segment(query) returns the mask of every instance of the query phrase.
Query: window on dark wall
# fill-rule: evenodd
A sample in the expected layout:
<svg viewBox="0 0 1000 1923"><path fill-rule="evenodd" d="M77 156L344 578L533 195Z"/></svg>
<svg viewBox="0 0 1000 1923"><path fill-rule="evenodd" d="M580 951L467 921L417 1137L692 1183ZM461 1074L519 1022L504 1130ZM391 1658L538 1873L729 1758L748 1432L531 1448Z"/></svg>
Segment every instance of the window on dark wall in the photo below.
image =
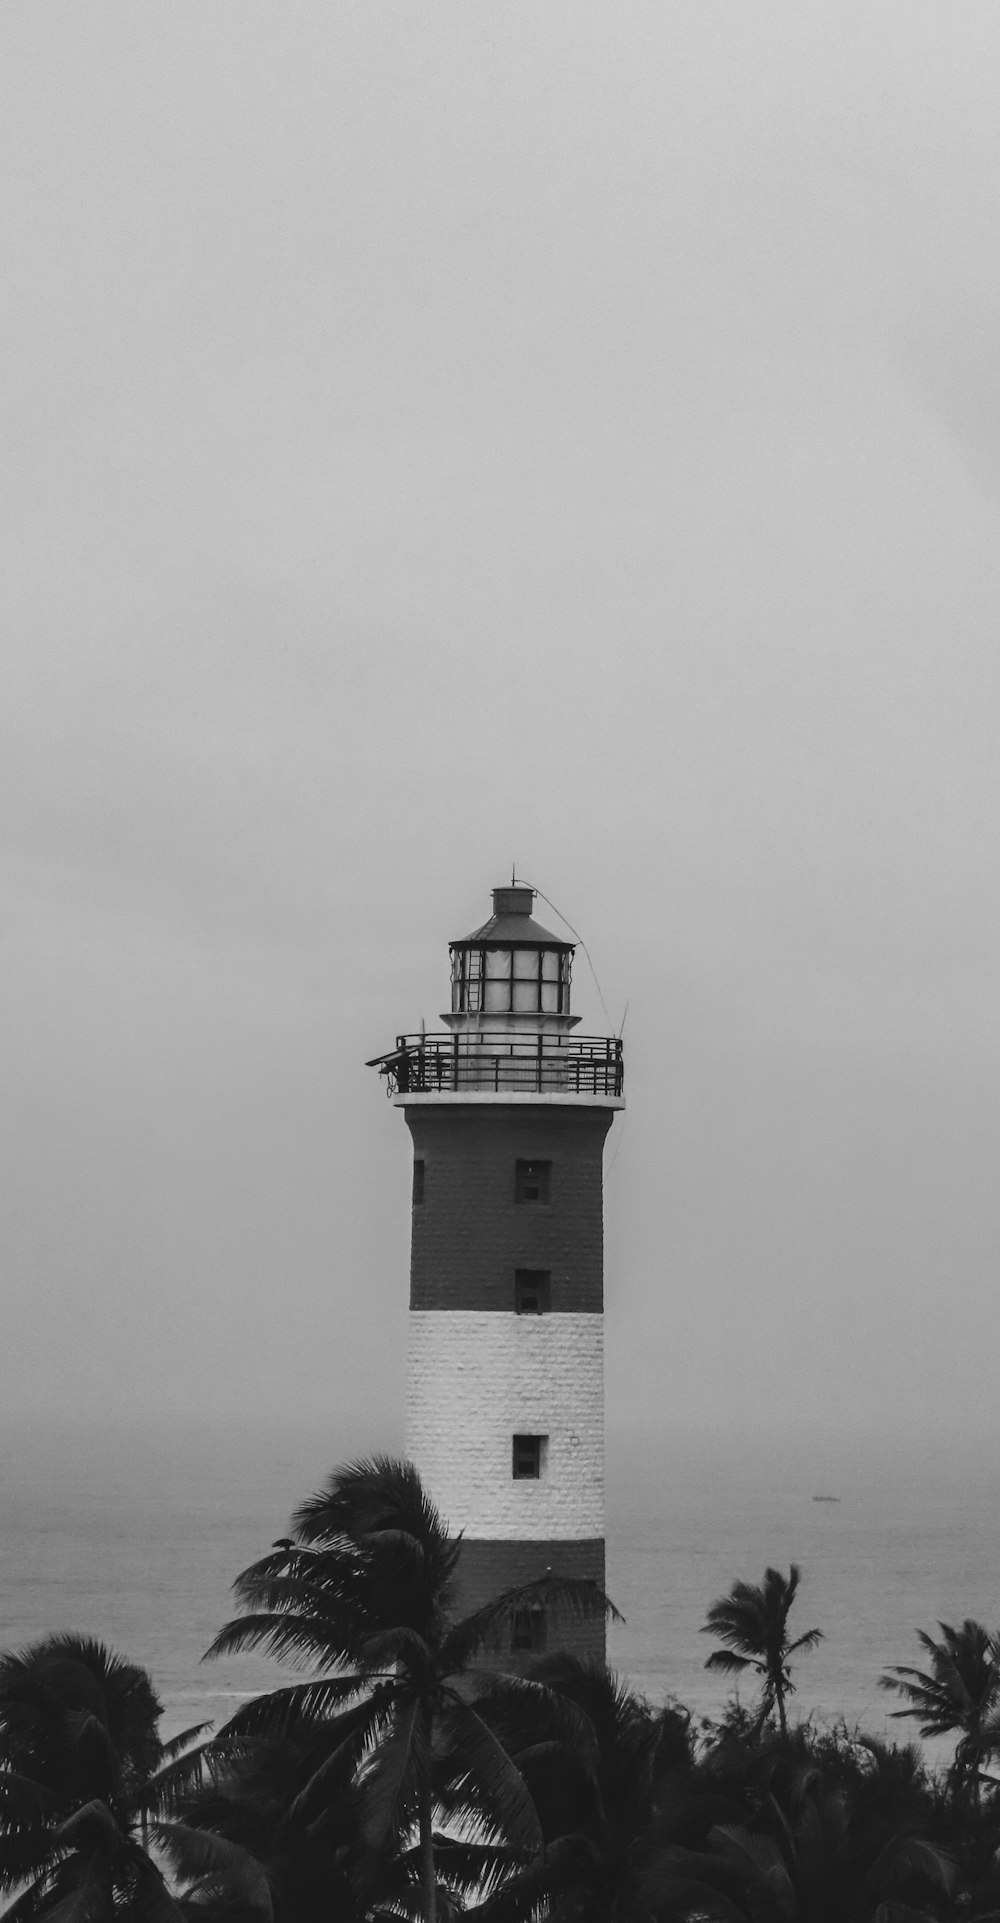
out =
<svg viewBox="0 0 1000 1923"><path fill-rule="evenodd" d="M515 1273L514 1286L514 1302L515 1312L520 1315L537 1315L547 1313L551 1307L551 1274L547 1271L517 1269Z"/></svg>
<svg viewBox="0 0 1000 1923"><path fill-rule="evenodd" d="M412 1196L413 1205L423 1204L425 1199L425 1163L423 1159L415 1159L413 1163Z"/></svg>
<svg viewBox="0 0 1000 1923"><path fill-rule="evenodd" d="M515 1165L515 1202L520 1203L549 1203L551 1196L551 1175L552 1165L550 1161L519 1159Z"/></svg>
<svg viewBox="0 0 1000 1923"><path fill-rule="evenodd" d="M543 1472L547 1436L527 1434L515 1434L512 1439L512 1479L539 1479Z"/></svg>
<svg viewBox="0 0 1000 1923"><path fill-rule="evenodd" d="M540 1607L517 1609L512 1617L510 1646L512 1652L523 1652L540 1653L545 1651L547 1644L547 1619L545 1610Z"/></svg>

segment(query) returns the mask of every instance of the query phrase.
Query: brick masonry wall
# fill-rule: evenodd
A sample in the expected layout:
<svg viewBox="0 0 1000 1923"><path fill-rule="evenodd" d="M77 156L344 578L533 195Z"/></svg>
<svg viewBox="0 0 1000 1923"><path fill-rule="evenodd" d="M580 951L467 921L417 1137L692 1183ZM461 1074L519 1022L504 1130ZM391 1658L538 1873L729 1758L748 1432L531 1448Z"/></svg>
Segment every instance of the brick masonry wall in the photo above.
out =
<svg viewBox="0 0 1000 1923"><path fill-rule="evenodd" d="M603 1589L605 1582L605 1546L602 1538L571 1542L552 1540L532 1542L493 1540L464 1542L457 1572L455 1610L460 1617L484 1605L505 1589L535 1580L551 1571L553 1575L593 1582ZM602 1620L579 1624L567 1616L549 1621L547 1652L562 1648L580 1659L605 1660L606 1630ZM532 1658L510 1652L504 1641L489 1660L500 1667L524 1670Z"/></svg>
<svg viewBox="0 0 1000 1923"><path fill-rule="evenodd" d="M537 1103L480 1107L447 1101L404 1109L416 1156L425 1162L425 1201L412 1209L411 1309L511 1311L515 1268L550 1270L553 1314L598 1313L603 1309L603 1144L614 1115L611 1109L548 1106L541 1098ZM552 1162L551 1200L547 1203L514 1202L515 1163L519 1158Z"/></svg>
<svg viewBox="0 0 1000 1923"><path fill-rule="evenodd" d="M603 1325L601 1314L522 1316L499 1312L429 1310L410 1312L406 1450L451 1528L473 1538L585 1540L604 1536ZM541 1479L515 1480L512 1475L512 1439L515 1432L548 1436L547 1454Z"/></svg>

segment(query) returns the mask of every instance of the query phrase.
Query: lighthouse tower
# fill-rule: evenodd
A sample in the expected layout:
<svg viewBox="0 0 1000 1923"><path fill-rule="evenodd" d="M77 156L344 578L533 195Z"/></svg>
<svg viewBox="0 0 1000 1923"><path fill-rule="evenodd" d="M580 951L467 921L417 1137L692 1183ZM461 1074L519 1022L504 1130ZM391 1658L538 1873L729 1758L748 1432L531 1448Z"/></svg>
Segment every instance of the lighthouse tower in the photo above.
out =
<svg viewBox="0 0 1000 1923"><path fill-rule="evenodd" d="M493 890L493 914L478 930L451 943L451 1005L442 1034L397 1036L395 1049L375 1060L414 1140L406 1451L453 1531L463 1533L457 1604L461 1614L478 1607L504 1588L551 1574L604 1582L603 1283L602 1163L604 1142L616 1110L624 1107L620 1040L578 1036L569 1000L574 945L548 932L533 918L534 890L515 884ZM557 1643L579 1655L604 1657L604 1622L550 1625L541 1610L523 1613L513 1624L510 1653L515 1660Z"/></svg>

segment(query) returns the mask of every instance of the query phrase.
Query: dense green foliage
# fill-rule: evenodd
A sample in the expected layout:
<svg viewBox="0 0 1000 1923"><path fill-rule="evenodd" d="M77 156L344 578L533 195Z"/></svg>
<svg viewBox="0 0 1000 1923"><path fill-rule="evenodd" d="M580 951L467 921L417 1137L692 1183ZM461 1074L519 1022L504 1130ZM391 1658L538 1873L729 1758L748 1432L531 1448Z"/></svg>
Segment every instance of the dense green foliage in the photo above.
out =
<svg viewBox="0 0 1000 1923"><path fill-rule="evenodd" d="M146 1672L80 1635L55 1636L0 1659L0 1885L16 1923L109 1923L353 1923L476 1916L484 1923L866 1923L1000 1922L1000 1642L975 1621L918 1633L925 1667L894 1665L882 1679L922 1734L950 1740L952 1762L935 1774L913 1746L789 1720L794 1665L820 1638L790 1628L800 1575L768 1569L760 1585L741 1580L709 1607L704 1631L718 1643L707 1664L755 1685L749 1706L734 1700L719 1721L698 1723L676 1702L656 1709L608 1671L553 1652L519 1676L503 1668L514 1613L543 1602L553 1625L611 1609L593 1586L551 1580L507 1592L470 1618L455 1615L454 1580L459 1551L409 1465L379 1459L340 1470L295 1516L291 1534L236 1580L240 1614L221 1631L210 1653L262 1647L300 1671L299 1678L246 1704L221 1730L160 1743L158 1700Z"/></svg>

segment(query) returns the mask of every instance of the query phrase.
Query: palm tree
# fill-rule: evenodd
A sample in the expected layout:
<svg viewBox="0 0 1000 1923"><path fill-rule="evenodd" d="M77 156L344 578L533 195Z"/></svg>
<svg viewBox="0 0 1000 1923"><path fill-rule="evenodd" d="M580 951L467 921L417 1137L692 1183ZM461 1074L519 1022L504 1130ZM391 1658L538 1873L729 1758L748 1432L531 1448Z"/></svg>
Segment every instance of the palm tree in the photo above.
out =
<svg viewBox="0 0 1000 1923"><path fill-rule="evenodd" d="M498 1678L480 1704L521 1770L538 1811L544 1838L544 1852L505 1882L477 1913L490 1923L528 1923L537 1916L571 1917L578 1923L645 1923L650 1913L642 1899L650 1827L663 1794L677 1780L686 1788L691 1769L690 1718L670 1705L657 1712L610 1671L563 1655L537 1662L528 1678Z"/></svg>
<svg viewBox="0 0 1000 1923"><path fill-rule="evenodd" d="M228 1743L218 1737L158 1778L157 1807L159 1815L183 1820L156 1826L157 1837L168 1831L171 1863L189 1885L191 1912L202 1923L246 1923L268 1909L274 1923L327 1923L332 1915L341 1923L363 1923L365 1911L356 1886L359 1828L356 1798L345 1785L342 1794L328 1796L323 1821L317 1824L297 1811L298 1795L330 1754L326 1727L283 1739Z"/></svg>
<svg viewBox="0 0 1000 1923"><path fill-rule="evenodd" d="M705 1851L666 1850L647 1888L651 1913L666 1923L711 1919L713 1923L867 1923L888 1923L893 1916L914 1923L933 1923L939 1900L954 1888L954 1870L948 1856L921 1837L886 1823L860 1820L845 1793L811 1784L791 1821L773 1800L765 1816L771 1828L734 1824L719 1825L711 1831ZM915 1907L926 1898L935 1906L931 1910Z"/></svg>
<svg viewBox="0 0 1000 1923"><path fill-rule="evenodd" d="M364 1846L365 1799L348 1742L341 1746L352 1712L314 1721L300 1720L288 1735L235 1737L226 1730L158 1778L157 1811L183 1821L157 1825L154 1832L188 1887L192 1919L205 1923L260 1923L261 1891L266 1892L265 1912L277 1923L376 1923L383 1915L412 1914L421 1894L413 1875L413 1852L404 1849L376 1858ZM451 1837L435 1838L438 1882L452 1892L480 1888L493 1870L508 1867L509 1851L469 1847Z"/></svg>
<svg viewBox="0 0 1000 1923"><path fill-rule="evenodd" d="M928 1671L911 1666L893 1666L880 1679L881 1686L905 1696L907 1707L890 1713L896 1718L911 1717L919 1723L921 1737L959 1734L950 1776L957 1800L968 1790L976 1807L979 1801L979 1767L985 1752L1000 1746L1000 1640L974 1619L966 1619L959 1629L940 1621L940 1641L920 1630L916 1633L931 1662Z"/></svg>
<svg viewBox="0 0 1000 1923"><path fill-rule="evenodd" d="M122 1912L157 1923L181 1915L149 1850L145 1802L160 1767L169 1764L198 1732L190 1731L171 1744L160 1743L157 1727L161 1707L146 1671L111 1652L102 1643L74 1634L51 1635L20 1652L0 1656L0 1892L23 1889L5 1918L58 1916L61 1923L77 1917L98 1923Z"/></svg>
<svg viewBox="0 0 1000 1923"><path fill-rule="evenodd" d="M757 1724L762 1725L776 1708L782 1738L787 1737L786 1698L795 1691L790 1672L790 1658L798 1652L814 1649L822 1638L820 1629L812 1629L792 1642L788 1639L788 1619L800 1582L800 1569L792 1563L787 1580L778 1570L768 1567L761 1585L736 1581L728 1594L711 1605L702 1633L714 1635L727 1646L710 1654L705 1667L735 1675L751 1669L763 1680Z"/></svg>
<svg viewBox="0 0 1000 1923"><path fill-rule="evenodd" d="M508 1633L516 1613L534 1605L584 1621L615 1612L603 1593L590 1583L548 1577L509 1589L463 1620L454 1619L454 1588L462 1541L450 1535L411 1464L379 1456L343 1467L295 1513L291 1534L239 1577L234 1589L246 1613L223 1627L207 1655L259 1648L312 1672L310 1680L271 1692L242 1708L219 1735L222 1742L288 1738L326 1727L326 1754L295 1799L296 1816L321 1821L331 1790L352 1783L359 1789L362 1834L369 1866L396 1855L419 1888L426 1923L438 1917L438 1870L445 1862L453 1888L496 1880L507 1858L496 1845L509 1845L522 1860L540 1846L539 1822L521 1772L471 1699L473 1665ZM483 1841L463 1844L435 1838L435 1814L476 1819Z"/></svg>

